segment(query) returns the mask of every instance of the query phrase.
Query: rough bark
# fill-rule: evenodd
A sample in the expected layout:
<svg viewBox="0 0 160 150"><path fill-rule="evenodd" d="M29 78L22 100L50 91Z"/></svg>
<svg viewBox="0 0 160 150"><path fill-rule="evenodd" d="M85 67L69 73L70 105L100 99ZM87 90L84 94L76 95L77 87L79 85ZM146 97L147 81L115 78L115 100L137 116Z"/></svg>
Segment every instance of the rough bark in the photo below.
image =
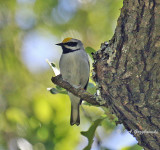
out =
<svg viewBox="0 0 160 150"><path fill-rule="evenodd" d="M136 138L139 144L147 150L160 150L160 0L124 0L124 4L121 10L121 14L118 20L114 36L109 43L109 46L102 44L101 49L94 54L94 59L95 61L93 65L94 69L94 74L93 78L100 88L101 96L106 102L102 106L108 107L119 119L119 121L123 123L126 129L132 133ZM91 95L87 98L87 94L85 91L77 90L73 87L63 83L62 79L52 78L53 82L65 88L74 94L85 99L90 103L97 106L97 100L95 103L95 98Z"/></svg>
<svg viewBox="0 0 160 150"><path fill-rule="evenodd" d="M94 78L101 88L101 94L103 98L110 97L106 99L108 105L112 111L112 112L116 114L119 119L129 131L142 131L140 135L133 132L132 133L136 138L141 146L142 146L146 149L151 150L156 149L156 150L160 149L160 0L124 0L124 4L121 10L121 14L118 20L116 29L113 37L109 44L109 48L102 47L94 56L95 62L94 67L94 71L96 74ZM143 133L146 131L157 131L154 133Z"/></svg>

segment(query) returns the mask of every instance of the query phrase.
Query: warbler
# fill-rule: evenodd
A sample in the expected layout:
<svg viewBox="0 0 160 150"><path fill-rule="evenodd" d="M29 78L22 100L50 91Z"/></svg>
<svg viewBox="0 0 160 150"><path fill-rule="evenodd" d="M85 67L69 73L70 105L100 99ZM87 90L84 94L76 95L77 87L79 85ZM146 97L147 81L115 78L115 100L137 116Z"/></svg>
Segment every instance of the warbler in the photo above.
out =
<svg viewBox="0 0 160 150"><path fill-rule="evenodd" d="M71 84L71 85L82 88L86 90L89 81L90 67L88 56L84 49L82 42L80 40L72 38L68 37L70 38L65 38L61 43L55 44L62 47L62 54L59 62L60 72L62 76L63 79ZM68 94L70 98L71 104L71 109L70 124L72 125L76 124L78 126L80 123L80 115L79 108L82 101L83 100L69 92Z"/></svg>

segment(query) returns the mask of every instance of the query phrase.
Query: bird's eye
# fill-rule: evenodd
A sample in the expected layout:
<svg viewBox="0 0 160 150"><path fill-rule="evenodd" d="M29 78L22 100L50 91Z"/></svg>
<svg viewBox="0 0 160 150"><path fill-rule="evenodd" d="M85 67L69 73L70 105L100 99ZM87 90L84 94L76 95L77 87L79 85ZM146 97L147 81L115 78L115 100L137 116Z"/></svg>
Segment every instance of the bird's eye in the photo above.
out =
<svg viewBox="0 0 160 150"><path fill-rule="evenodd" d="M65 45L73 47L77 46L77 42L69 42L65 44Z"/></svg>

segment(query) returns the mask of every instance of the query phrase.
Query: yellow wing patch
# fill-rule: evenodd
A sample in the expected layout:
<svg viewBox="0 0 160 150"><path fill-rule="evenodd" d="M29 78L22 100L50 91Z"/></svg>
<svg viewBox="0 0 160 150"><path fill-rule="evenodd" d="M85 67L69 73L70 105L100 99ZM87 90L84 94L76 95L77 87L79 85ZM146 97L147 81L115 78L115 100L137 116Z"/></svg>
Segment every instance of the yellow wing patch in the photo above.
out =
<svg viewBox="0 0 160 150"><path fill-rule="evenodd" d="M69 38L65 38L62 42L63 43L65 43L72 39L71 37L67 37Z"/></svg>

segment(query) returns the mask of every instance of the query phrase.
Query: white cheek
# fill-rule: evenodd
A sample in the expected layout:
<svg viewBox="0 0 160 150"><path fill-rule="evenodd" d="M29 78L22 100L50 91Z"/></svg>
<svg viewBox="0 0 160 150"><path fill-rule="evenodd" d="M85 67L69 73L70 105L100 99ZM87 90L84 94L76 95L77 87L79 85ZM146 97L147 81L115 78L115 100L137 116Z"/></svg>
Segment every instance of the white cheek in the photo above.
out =
<svg viewBox="0 0 160 150"><path fill-rule="evenodd" d="M70 46L65 45L66 48L71 49Z"/></svg>
<svg viewBox="0 0 160 150"><path fill-rule="evenodd" d="M74 47L69 46L65 45L65 47L69 49L74 50L78 49L78 46Z"/></svg>
<svg viewBox="0 0 160 150"><path fill-rule="evenodd" d="M73 47L76 49L78 49L78 46L75 46L77 47Z"/></svg>

